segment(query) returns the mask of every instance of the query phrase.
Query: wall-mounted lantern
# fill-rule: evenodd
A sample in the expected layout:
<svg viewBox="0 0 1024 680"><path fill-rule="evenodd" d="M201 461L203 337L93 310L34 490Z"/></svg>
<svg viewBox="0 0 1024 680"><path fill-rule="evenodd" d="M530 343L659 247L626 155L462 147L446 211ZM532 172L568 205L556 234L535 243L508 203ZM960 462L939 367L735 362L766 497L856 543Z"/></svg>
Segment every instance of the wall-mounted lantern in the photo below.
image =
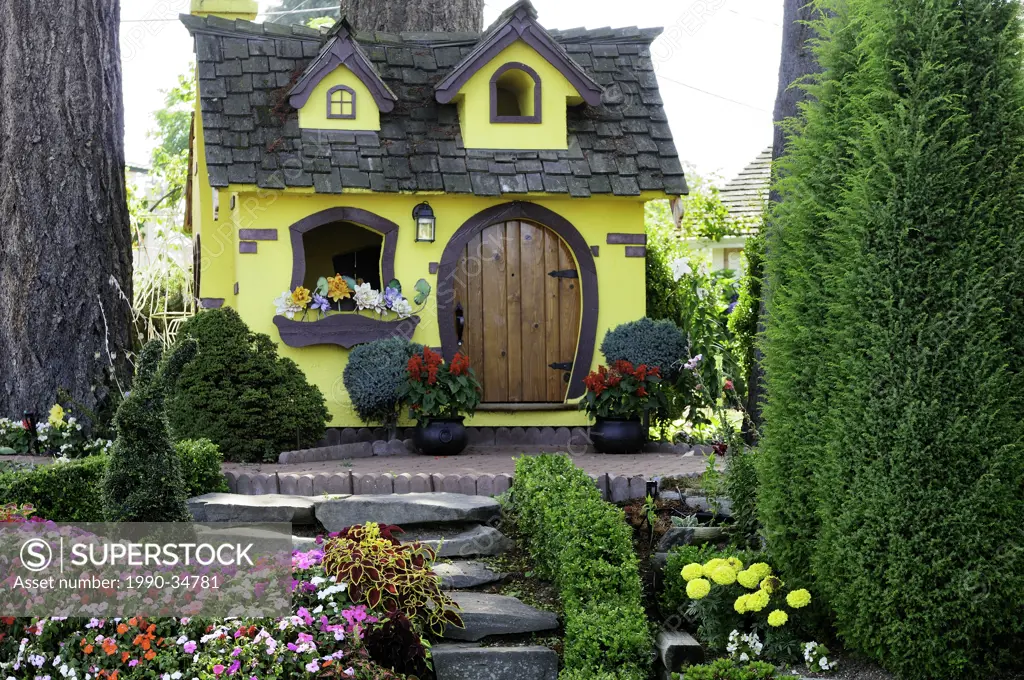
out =
<svg viewBox="0 0 1024 680"><path fill-rule="evenodd" d="M435 242L436 219L433 211L428 202L423 202L415 207L413 211L413 215L416 227L416 242Z"/></svg>

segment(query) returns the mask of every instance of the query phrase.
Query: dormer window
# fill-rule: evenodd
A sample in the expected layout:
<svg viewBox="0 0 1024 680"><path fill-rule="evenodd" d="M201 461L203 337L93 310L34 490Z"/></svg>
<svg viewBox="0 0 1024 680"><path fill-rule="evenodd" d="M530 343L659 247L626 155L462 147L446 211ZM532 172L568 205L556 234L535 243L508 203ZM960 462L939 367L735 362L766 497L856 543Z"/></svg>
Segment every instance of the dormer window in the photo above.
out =
<svg viewBox="0 0 1024 680"><path fill-rule="evenodd" d="M353 89L343 85L332 87L328 92L327 113L327 119L356 119L356 95Z"/></svg>
<svg viewBox="0 0 1024 680"><path fill-rule="evenodd" d="M491 123L542 123L541 79L537 72L528 65L516 61L504 65L495 71L490 81Z"/></svg>

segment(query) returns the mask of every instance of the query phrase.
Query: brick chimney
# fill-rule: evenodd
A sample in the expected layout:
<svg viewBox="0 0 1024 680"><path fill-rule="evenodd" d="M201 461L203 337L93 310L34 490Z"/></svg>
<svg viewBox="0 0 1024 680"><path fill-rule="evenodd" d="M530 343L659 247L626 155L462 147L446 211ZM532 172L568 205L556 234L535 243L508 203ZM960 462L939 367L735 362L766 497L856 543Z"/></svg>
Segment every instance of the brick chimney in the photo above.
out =
<svg viewBox="0 0 1024 680"><path fill-rule="evenodd" d="M255 19L258 13L258 5L256 0L191 0L191 14L201 16L216 16L231 20L242 19L251 21Z"/></svg>

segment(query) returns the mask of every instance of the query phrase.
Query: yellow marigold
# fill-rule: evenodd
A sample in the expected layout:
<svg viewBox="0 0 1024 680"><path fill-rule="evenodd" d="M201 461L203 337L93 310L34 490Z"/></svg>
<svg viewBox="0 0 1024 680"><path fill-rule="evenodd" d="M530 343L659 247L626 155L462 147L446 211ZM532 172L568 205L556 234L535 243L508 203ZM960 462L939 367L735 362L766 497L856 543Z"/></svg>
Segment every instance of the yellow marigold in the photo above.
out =
<svg viewBox="0 0 1024 680"><path fill-rule="evenodd" d="M788 614L782 610L773 610L768 616L768 624L774 627L780 627L786 624L788 620Z"/></svg>
<svg viewBox="0 0 1024 680"><path fill-rule="evenodd" d="M294 304L295 304L301 308L305 308L310 303L311 299L310 291L302 286L298 286L293 292L291 297Z"/></svg>
<svg viewBox="0 0 1024 680"><path fill-rule="evenodd" d="M757 574L758 582L766 578L772 574L772 568L767 564L762 562L750 565L749 570Z"/></svg>
<svg viewBox="0 0 1024 680"><path fill-rule="evenodd" d="M784 585L781 580L774 576L769 576L762 580L761 585L761 589L766 591L769 595L775 592Z"/></svg>
<svg viewBox="0 0 1024 680"><path fill-rule="evenodd" d="M731 557L727 559L728 565L732 568L735 573L741 572L744 568L742 561L735 557Z"/></svg>
<svg viewBox="0 0 1024 680"><path fill-rule="evenodd" d="M726 586L735 583L736 579L736 573L730 566L726 565L717 568L712 572L711 577L714 582L720 585Z"/></svg>
<svg viewBox="0 0 1024 680"><path fill-rule="evenodd" d="M734 608L737 613L742 614L746 613L747 609L747 603L749 596L747 595L741 595L736 599L734 604Z"/></svg>
<svg viewBox="0 0 1024 680"><path fill-rule="evenodd" d="M350 297L352 292L346 282L340 274L327 278L328 286L328 297L336 302Z"/></svg>
<svg viewBox="0 0 1024 680"><path fill-rule="evenodd" d="M737 581L744 587L751 590L757 589L761 580L756 572L751 568L738 572L737 577Z"/></svg>
<svg viewBox="0 0 1024 680"><path fill-rule="evenodd" d="M681 575L684 580L688 582L703 576L703 566L698 563L691 563L684 566L681 572Z"/></svg>
<svg viewBox="0 0 1024 680"><path fill-rule="evenodd" d="M720 567L724 566L728 566L728 562L724 559L720 558L714 558L705 563L703 567L703 575L708 578L710 578L714 571Z"/></svg>
<svg viewBox="0 0 1024 680"><path fill-rule="evenodd" d="M786 598L787 604L794 609L798 609L807 606L811 601L811 594L805 589L798 589L789 593Z"/></svg>
<svg viewBox="0 0 1024 680"><path fill-rule="evenodd" d="M692 599L701 599L707 596L711 590L711 586L710 582L703 578L698 578L688 582L686 588L687 595Z"/></svg>
<svg viewBox="0 0 1024 680"><path fill-rule="evenodd" d="M48 421L51 426L55 428L59 428L65 424L65 412L63 408L60 404L54 404L49 413Z"/></svg>
<svg viewBox="0 0 1024 680"><path fill-rule="evenodd" d="M763 590L759 590L754 593L747 595L746 605L747 611L759 612L768 606L770 599L770 594Z"/></svg>

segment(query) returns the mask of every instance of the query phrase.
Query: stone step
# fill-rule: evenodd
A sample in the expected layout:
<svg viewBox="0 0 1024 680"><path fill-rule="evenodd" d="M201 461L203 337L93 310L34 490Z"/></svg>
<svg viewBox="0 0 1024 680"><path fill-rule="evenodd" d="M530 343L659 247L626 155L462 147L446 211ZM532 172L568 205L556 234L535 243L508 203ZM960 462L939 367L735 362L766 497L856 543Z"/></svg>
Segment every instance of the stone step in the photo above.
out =
<svg viewBox="0 0 1024 680"><path fill-rule="evenodd" d="M432 657L437 680L557 680L558 668L558 657L556 652L545 647L535 646L511 647L479 647L463 644L440 644L432 646Z"/></svg>
<svg viewBox="0 0 1024 680"><path fill-rule="evenodd" d="M685 664L698 664L704 662L704 651L700 644L693 636L686 632L671 632L663 631L658 634L656 644L659 659L662 665L666 670L674 672L679 671Z"/></svg>
<svg viewBox="0 0 1024 680"><path fill-rule="evenodd" d="M467 529L458 527L447 529L422 529L409 531L401 535L403 542L420 542L433 548L439 558L464 558L500 555L515 546L514 542L499 531L489 526L475 525Z"/></svg>
<svg viewBox="0 0 1024 680"><path fill-rule="evenodd" d="M543 611L525 604L513 597L483 593L469 592L452 592L451 597L461 608L460 613L466 628L447 627L443 635L444 639L475 642L489 636L530 633L554 629L558 627L557 617L554 613Z"/></svg>
<svg viewBox="0 0 1024 680"><path fill-rule="evenodd" d="M476 561L459 560L452 562L435 563L433 570L441 579L441 586L443 590L466 589L485 585L499 581L505 576L501 573L493 570L487 565Z"/></svg>
<svg viewBox="0 0 1024 680"><path fill-rule="evenodd" d="M223 493L211 493L188 500L188 507L196 522L217 522L275 523L314 524L314 499L309 497L272 494L254 496Z"/></svg>
<svg viewBox="0 0 1024 680"><path fill-rule="evenodd" d="M454 493L411 493L405 494L344 496L324 499L314 498L316 519L320 521L328 532L336 532L350 526L372 522L398 525L404 527L411 525L462 522L489 522L500 518L500 505L492 498Z"/></svg>

